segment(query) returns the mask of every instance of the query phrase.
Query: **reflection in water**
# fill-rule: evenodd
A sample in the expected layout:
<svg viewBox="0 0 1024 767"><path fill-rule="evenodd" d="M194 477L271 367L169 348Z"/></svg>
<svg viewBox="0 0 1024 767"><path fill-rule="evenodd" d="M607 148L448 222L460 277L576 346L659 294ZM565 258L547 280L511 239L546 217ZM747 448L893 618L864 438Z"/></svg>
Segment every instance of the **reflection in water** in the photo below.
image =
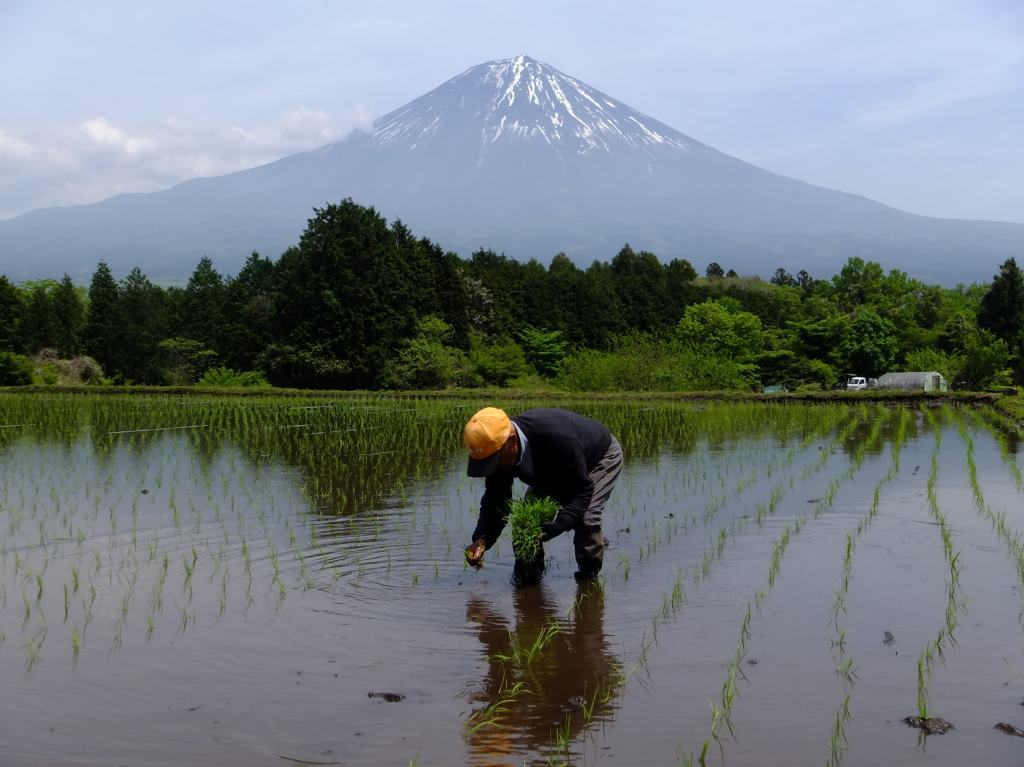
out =
<svg viewBox="0 0 1024 767"><path fill-rule="evenodd" d="M560 615L547 588L543 584L514 590L514 622L513 626L485 600L474 596L467 601L466 620L476 624L488 669L479 689L472 694L479 728L467 730L473 765L522 764L522 753L549 754L564 750L592 725L612 718L622 672L621 662L611 651L604 630L604 593L599 583L579 584L573 610L568 617ZM559 631L531 661L526 657L544 632L557 625Z"/></svg>

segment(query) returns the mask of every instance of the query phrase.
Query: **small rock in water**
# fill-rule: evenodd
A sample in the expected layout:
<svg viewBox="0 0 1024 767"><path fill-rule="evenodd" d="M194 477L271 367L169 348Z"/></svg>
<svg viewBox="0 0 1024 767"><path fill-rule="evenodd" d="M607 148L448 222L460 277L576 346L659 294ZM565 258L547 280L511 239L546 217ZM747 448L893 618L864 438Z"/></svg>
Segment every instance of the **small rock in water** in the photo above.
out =
<svg viewBox="0 0 1024 767"><path fill-rule="evenodd" d="M1021 729L1007 723L1001 722L994 725L994 728L1001 730L1007 734L1019 737L1024 737L1024 730Z"/></svg>
<svg viewBox="0 0 1024 767"><path fill-rule="evenodd" d="M953 724L939 717L929 717L925 718L917 716L907 716L902 721L907 725L921 730L927 735L944 734L949 730L954 728Z"/></svg>
<svg viewBox="0 0 1024 767"><path fill-rule="evenodd" d="M372 691L367 693L369 698L381 698L388 702L400 702L406 698L406 695L392 692L374 692Z"/></svg>
<svg viewBox="0 0 1024 767"><path fill-rule="evenodd" d="M885 629L883 636L883 644L886 646L891 646L894 642L894 636L891 631Z"/></svg>

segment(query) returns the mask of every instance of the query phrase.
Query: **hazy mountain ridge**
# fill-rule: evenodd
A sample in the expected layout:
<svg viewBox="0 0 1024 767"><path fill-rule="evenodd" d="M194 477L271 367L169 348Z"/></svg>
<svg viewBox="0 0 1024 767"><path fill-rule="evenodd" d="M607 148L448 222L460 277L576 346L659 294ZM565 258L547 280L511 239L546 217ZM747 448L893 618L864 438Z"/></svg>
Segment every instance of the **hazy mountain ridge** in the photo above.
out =
<svg viewBox="0 0 1024 767"><path fill-rule="evenodd" d="M376 121L373 132L356 132L340 142L237 173L188 181L162 192L123 195L90 205L40 210L0 223L0 269L15 279L70 274L84 280L102 258L119 274L138 264L155 280L184 280L202 255L210 255L222 272L234 272L253 249L274 257L298 239L313 208L348 196L465 255L486 246L521 259L547 260L561 250L580 263L611 258L625 241L665 258L686 257L700 270L711 259L742 273L767 275L779 266L827 277L850 256L862 256L940 283L989 279L1003 259L1024 252L1024 225L926 218L902 212L860 196L825 189L768 172L720 152L541 62L523 56L477 65Z"/></svg>

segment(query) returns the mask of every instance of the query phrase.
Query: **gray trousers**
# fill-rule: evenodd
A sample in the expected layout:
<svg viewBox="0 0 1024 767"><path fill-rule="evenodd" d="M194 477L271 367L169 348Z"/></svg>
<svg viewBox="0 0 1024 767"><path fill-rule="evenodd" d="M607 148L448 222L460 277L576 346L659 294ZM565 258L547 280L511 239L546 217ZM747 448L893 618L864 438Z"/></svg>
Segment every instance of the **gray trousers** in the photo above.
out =
<svg viewBox="0 0 1024 767"><path fill-rule="evenodd" d="M623 456L621 446L613 435L608 449L600 461L589 474L594 489L589 506L575 528L573 541L575 550L575 556L580 574L587 576L593 576L601 570L606 541L601 528L604 508L622 469ZM533 495L532 487L528 494Z"/></svg>
<svg viewBox="0 0 1024 767"><path fill-rule="evenodd" d="M580 574L593 575L601 570L606 540L601 529L604 507L621 472L623 459L622 449L617 439L613 436L609 447L604 456L590 473L590 478L594 485L594 489L590 504L581 521L574 530L574 539L575 555Z"/></svg>

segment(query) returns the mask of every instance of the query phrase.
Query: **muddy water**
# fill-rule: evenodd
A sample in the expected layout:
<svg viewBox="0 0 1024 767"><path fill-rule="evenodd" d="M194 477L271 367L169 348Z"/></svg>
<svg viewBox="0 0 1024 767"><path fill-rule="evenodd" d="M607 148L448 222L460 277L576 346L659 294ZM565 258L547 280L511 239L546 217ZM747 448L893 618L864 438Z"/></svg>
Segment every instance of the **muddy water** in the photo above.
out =
<svg viewBox="0 0 1024 767"><path fill-rule="evenodd" d="M992 728L998 721L1024 726L1024 648L1016 538L1023 530L1016 436L977 411L829 407L701 406L574 403L609 423L623 442L627 463L606 515L610 549L599 585L577 586L570 540L547 544L548 572L540 586L514 590L507 536L475 572L461 563L482 486L465 477L458 428L479 403L222 401L56 398L0 399L0 609L0 765L520 764L541 763L663 765L700 759L725 764L1019 764L1024 742ZM923 740L900 719L917 713L919 659L947 625L950 587L955 580L954 626L925 679L929 713L953 721L956 730ZM970 453L982 499L974 495L968 465Z"/></svg>

